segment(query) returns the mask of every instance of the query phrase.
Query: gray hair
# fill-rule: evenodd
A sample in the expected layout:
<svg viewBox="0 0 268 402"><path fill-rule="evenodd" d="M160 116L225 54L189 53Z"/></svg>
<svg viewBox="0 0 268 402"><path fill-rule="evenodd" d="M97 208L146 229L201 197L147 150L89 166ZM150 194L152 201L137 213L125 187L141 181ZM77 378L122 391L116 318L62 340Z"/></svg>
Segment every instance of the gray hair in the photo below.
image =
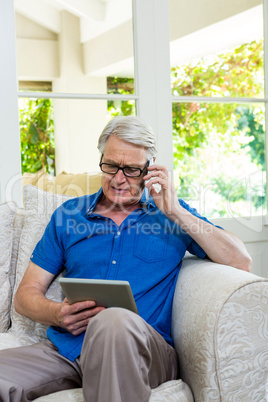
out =
<svg viewBox="0 0 268 402"><path fill-rule="evenodd" d="M152 129L146 122L139 118L134 116L118 116L110 120L103 130L99 138L98 145L98 149L101 154L105 153L104 152L106 143L108 139L112 134L123 140L130 143L145 147L147 150L148 155L148 159L155 157L157 152L156 147L156 142L154 134Z"/></svg>

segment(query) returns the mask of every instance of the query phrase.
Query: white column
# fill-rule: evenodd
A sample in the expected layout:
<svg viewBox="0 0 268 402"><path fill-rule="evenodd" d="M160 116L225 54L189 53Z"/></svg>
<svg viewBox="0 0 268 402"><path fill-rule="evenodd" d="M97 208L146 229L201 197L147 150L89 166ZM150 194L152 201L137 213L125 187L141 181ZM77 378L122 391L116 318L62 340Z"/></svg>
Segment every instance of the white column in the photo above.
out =
<svg viewBox="0 0 268 402"><path fill-rule="evenodd" d="M136 91L139 98L137 102L137 114L148 122L154 130L157 138L158 156L157 161L166 165L171 173L173 169L172 125L171 87L170 82L169 32L169 23L168 2L165 0L133 0L134 47L135 63L135 75Z"/></svg>
<svg viewBox="0 0 268 402"><path fill-rule="evenodd" d="M57 174L64 170L70 173L77 173L98 171L99 155L97 148L97 141L99 136L107 121L107 102L102 100L54 100L55 137L56 169ZM106 77L88 77L84 74L82 46L80 42L80 24L78 18L66 11L62 11L61 16L61 32L59 36L60 78L53 81L53 91L67 93L106 93Z"/></svg>
<svg viewBox="0 0 268 402"><path fill-rule="evenodd" d="M13 1L9 0L1 0L0 7L0 53L1 57L0 70L0 86L1 90L0 105L0 120L1 124L0 129L0 202L13 199L20 205L22 204L21 179L20 135L19 130L18 105L17 94L16 54L15 43L15 29Z"/></svg>

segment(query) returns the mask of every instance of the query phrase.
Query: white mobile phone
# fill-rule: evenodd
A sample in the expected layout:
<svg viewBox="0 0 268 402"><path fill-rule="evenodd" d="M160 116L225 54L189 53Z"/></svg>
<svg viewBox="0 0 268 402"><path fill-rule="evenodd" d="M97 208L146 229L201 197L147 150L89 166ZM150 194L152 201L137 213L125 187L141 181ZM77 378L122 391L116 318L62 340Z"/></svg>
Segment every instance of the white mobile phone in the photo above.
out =
<svg viewBox="0 0 268 402"><path fill-rule="evenodd" d="M158 183L157 183L153 185L154 188L157 193L159 193L161 189L161 185ZM145 187L145 195L147 200L149 199L150 191L150 189ZM152 157L149 161L149 166L153 165L154 164L154 160ZM145 184L149 182L147 181L150 181L153 177L152 178L146 181Z"/></svg>
<svg viewBox="0 0 268 402"><path fill-rule="evenodd" d="M149 199L150 191L150 189L146 187L145 188L145 195L147 200ZM152 157L149 161L149 166L151 166L154 162L153 158ZM146 183L144 184L147 184L149 180L148 180L144 182Z"/></svg>

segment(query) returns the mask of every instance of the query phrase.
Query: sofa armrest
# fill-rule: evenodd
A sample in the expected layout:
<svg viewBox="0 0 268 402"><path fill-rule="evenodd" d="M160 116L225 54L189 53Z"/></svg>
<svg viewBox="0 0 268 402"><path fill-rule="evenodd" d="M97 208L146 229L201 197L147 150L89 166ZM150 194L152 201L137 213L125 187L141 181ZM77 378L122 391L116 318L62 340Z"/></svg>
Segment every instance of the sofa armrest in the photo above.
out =
<svg viewBox="0 0 268 402"><path fill-rule="evenodd" d="M256 401L265 400L268 394L268 280L228 266L217 264L207 260L200 260L193 256L184 260L179 275L174 296L172 316L172 334L180 365L180 376L191 387L196 401L215 400L219 401L244 400Z"/></svg>

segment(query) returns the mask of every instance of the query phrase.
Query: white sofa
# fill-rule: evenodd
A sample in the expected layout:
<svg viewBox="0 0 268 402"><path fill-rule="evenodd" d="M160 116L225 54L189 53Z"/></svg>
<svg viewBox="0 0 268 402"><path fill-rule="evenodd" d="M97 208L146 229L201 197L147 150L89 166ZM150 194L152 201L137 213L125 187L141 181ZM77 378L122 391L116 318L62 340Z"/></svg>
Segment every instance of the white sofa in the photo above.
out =
<svg viewBox="0 0 268 402"><path fill-rule="evenodd" d="M180 365L180 376L183 380L171 381L152 391L150 401L244 401L253 402L268 401L268 280L225 266L188 256L184 260L179 276L173 303L172 330ZM70 196L49 193L27 184L24 188L24 209L19 208L12 202L0 204L0 350L34 343L46 338L46 327L16 313L13 306L13 295L28 264L33 248L41 236L55 208ZM76 389L57 393L35 399L36 401L51 402L83 401L82 390ZM47 296L58 301L63 300L57 278L48 289Z"/></svg>

